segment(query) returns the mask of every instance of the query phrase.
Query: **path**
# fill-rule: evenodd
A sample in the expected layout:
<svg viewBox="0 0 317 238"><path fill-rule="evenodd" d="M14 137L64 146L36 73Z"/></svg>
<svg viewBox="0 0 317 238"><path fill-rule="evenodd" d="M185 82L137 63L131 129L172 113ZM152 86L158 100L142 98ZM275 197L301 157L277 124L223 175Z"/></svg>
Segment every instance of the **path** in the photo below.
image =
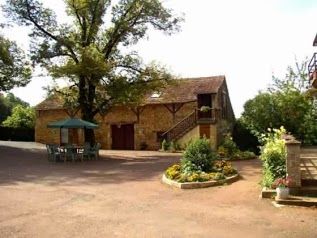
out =
<svg viewBox="0 0 317 238"><path fill-rule="evenodd" d="M47 163L45 147L38 144L0 142L0 237L110 237L213 237L220 238L243 237L290 238L294 237L317 238L317 210L312 208L286 207L278 208L272 205L272 201L259 199L260 189L258 183L261 173L261 161L255 160L234 162L235 166L239 169L242 179L232 185L195 190L181 190L167 186L161 182L162 172L169 166L179 160L179 155L147 152L101 151L101 160L74 163Z"/></svg>

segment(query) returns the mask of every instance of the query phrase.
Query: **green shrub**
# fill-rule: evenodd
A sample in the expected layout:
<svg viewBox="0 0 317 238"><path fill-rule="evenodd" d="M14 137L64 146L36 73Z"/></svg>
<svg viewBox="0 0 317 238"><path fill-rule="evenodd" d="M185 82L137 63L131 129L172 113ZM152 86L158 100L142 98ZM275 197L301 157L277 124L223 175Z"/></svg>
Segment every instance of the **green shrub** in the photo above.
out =
<svg viewBox="0 0 317 238"><path fill-rule="evenodd" d="M279 129L275 129L271 130L270 128L268 129L269 133L262 135L260 139L264 144L261 148L261 158L263 162L263 175L261 183L263 187L272 187L272 185L276 179L281 177L284 178L286 177L286 157L285 140L282 138L286 135L286 131L283 126Z"/></svg>
<svg viewBox="0 0 317 238"><path fill-rule="evenodd" d="M236 159L240 159L251 158L256 156L254 152L250 151L238 151L238 153L237 151L233 157Z"/></svg>
<svg viewBox="0 0 317 238"><path fill-rule="evenodd" d="M201 173L202 171L201 167L196 165L197 164L194 164L190 161L185 162L187 163L182 163L181 166L182 173L187 175L191 175L193 173L197 173L195 172Z"/></svg>
<svg viewBox="0 0 317 238"><path fill-rule="evenodd" d="M166 140L165 138L162 142L162 148L161 146L162 151L167 151L169 148L169 144Z"/></svg>
<svg viewBox="0 0 317 238"><path fill-rule="evenodd" d="M210 171L211 168L214 161L216 157L216 155L212 150L209 139L203 138L201 139L199 138L193 140L188 144L181 161L182 166L184 166L189 162L197 167L199 167L202 171L206 172Z"/></svg>
<svg viewBox="0 0 317 238"><path fill-rule="evenodd" d="M215 173L214 176L214 178L212 179L217 180L221 180L225 179L225 175L222 173Z"/></svg>
<svg viewBox="0 0 317 238"><path fill-rule="evenodd" d="M179 141L173 140L171 141L171 145L170 145L173 150L175 151L179 151L180 150L180 146L178 142Z"/></svg>
<svg viewBox="0 0 317 238"><path fill-rule="evenodd" d="M259 150L259 148L260 144L257 137L251 133L250 129L248 129L246 125L241 121L243 120L239 119L235 122L233 129L232 136L233 140L236 144L240 150L244 151L248 150L253 152L257 155L259 155L260 148Z"/></svg>
<svg viewBox="0 0 317 238"><path fill-rule="evenodd" d="M207 106L202 106L200 109L201 112L207 112L211 110L211 107Z"/></svg>
<svg viewBox="0 0 317 238"><path fill-rule="evenodd" d="M231 134L227 134L224 139L218 150L221 152L223 151L223 156L228 158L233 157L238 152L238 148L235 142L233 141L231 136L229 135Z"/></svg>

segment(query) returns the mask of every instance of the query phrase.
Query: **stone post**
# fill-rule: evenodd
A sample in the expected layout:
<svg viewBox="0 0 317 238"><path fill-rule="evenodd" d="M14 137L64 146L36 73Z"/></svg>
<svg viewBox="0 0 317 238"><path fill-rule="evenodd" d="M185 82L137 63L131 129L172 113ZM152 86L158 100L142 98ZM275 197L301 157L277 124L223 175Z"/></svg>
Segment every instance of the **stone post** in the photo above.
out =
<svg viewBox="0 0 317 238"><path fill-rule="evenodd" d="M298 141L293 139L293 140L286 141L286 167L287 175L291 180L291 182L288 187L290 188L290 194L295 195L299 193L300 192L301 182L300 160L300 148L301 142Z"/></svg>

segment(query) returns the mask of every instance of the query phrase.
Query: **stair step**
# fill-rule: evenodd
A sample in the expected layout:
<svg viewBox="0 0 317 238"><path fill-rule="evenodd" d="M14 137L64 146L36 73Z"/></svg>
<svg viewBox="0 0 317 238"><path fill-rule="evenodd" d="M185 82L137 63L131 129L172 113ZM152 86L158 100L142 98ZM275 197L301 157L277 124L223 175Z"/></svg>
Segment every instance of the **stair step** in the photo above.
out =
<svg viewBox="0 0 317 238"><path fill-rule="evenodd" d="M305 186L301 187L301 192L300 192L302 196L315 197L317 197L317 186Z"/></svg>

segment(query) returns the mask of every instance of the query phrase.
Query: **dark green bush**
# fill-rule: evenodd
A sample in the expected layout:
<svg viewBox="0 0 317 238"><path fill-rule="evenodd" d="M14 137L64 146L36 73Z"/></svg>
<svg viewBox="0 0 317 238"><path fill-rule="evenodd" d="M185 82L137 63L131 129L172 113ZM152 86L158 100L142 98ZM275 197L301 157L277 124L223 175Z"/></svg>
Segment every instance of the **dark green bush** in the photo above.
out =
<svg viewBox="0 0 317 238"><path fill-rule="evenodd" d="M1 127L0 125L0 140L9 141L7 140L14 141L34 141L34 136L35 134L34 129L26 128L19 128L5 127Z"/></svg>
<svg viewBox="0 0 317 238"><path fill-rule="evenodd" d="M208 139L204 138L201 139L199 138L192 140L187 146L182 159L181 162L182 166L188 165L188 162L201 169L202 171L207 172L212 168L212 165L216 157L216 153L214 153L211 147L210 141Z"/></svg>
<svg viewBox="0 0 317 238"><path fill-rule="evenodd" d="M233 141L234 141L241 151L244 151L248 150L253 152L258 155L259 155L260 150L259 148L260 144L257 137L252 134L250 130L245 127L240 121L241 120L237 120L234 126L232 136Z"/></svg>
<svg viewBox="0 0 317 238"><path fill-rule="evenodd" d="M169 148L169 144L166 140L165 138L162 142L162 146L161 147L162 151L167 151Z"/></svg>
<svg viewBox="0 0 317 238"><path fill-rule="evenodd" d="M170 145L172 149L172 150L177 151L179 151L181 149L179 144L178 141L174 140L172 140Z"/></svg>

